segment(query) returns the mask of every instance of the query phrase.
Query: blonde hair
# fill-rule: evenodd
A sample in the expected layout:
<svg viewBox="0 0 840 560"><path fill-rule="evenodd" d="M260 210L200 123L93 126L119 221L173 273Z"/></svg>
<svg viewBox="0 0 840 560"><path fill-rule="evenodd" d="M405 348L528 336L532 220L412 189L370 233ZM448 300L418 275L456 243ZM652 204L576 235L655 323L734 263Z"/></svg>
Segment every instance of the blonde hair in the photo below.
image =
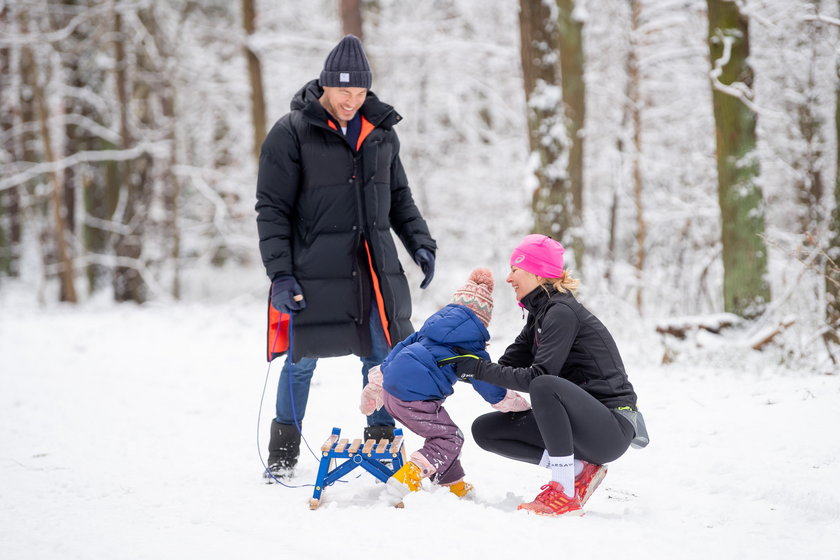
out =
<svg viewBox="0 0 840 560"><path fill-rule="evenodd" d="M558 292L563 293L569 292L573 294L576 292L580 284L579 280L572 277L571 272L567 270L563 270L562 276L557 278L542 278L542 283L552 285Z"/></svg>

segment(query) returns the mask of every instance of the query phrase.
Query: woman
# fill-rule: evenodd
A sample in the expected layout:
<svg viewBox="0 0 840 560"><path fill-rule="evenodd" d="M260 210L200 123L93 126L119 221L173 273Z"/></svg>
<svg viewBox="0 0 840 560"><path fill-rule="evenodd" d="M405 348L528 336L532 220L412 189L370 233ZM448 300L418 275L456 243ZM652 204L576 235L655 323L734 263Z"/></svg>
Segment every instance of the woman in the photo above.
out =
<svg viewBox="0 0 840 560"><path fill-rule="evenodd" d="M641 417L636 408L637 397L627 376L615 342L605 326L571 295L579 284L563 267L564 248L560 243L542 235L527 235L511 255L511 271L506 280L513 288L520 305L529 312L525 327L496 364L467 354L457 359L457 373L462 380L476 379L514 390L530 393L532 410L510 413L494 412L478 417L472 425L474 440L484 449L512 459L540 465L551 469L551 479L534 501L522 504L517 508L544 515L583 514L582 507L606 474L606 464L620 457L633 442L637 447L646 445L647 437Z"/></svg>

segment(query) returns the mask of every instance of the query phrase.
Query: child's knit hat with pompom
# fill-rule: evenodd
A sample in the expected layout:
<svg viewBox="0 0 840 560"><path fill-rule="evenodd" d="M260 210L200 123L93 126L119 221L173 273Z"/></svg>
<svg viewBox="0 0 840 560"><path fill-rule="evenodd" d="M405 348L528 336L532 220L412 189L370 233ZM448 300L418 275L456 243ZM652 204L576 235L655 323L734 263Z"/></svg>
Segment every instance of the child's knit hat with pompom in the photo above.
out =
<svg viewBox="0 0 840 560"><path fill-rule="evenodd" d="M492 293L494 286L494 282L492 272L486 268L477 268L472 271L466 284L454 292L452 297L450 303L464 305L473 311L485 326L489 325L491 319L493 307L493 300Z"/></svg>

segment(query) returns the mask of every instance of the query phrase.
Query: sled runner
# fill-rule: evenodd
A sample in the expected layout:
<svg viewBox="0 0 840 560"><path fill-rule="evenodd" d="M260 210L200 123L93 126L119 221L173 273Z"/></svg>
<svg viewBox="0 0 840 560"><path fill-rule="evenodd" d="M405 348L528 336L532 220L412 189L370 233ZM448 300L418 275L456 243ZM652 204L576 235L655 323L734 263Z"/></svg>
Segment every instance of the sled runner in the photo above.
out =
<svg viewBox="0 0 840 560"><path fill-rule="evenodd" d="M405 460L402 429L396 427L393 441L383 438L378 441L369 438L362 446L362 439L354 439L351 444L347 438L340 438L341 429L334 427L331 434L321 447L321 460L315 483L315 489L310 500L310 510L318 509L323 490L356 468L361 467L382 482L386 482L395 472L401 468ZM389 461L390 467L382 462ZM338 460L344 461L336 466Z"/></svg>

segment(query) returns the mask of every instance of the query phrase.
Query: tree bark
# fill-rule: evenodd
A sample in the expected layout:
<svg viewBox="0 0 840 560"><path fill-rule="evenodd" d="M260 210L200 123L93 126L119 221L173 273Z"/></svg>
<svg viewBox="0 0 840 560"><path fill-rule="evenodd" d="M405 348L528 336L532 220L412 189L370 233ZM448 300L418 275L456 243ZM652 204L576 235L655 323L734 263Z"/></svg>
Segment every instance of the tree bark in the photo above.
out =
<svg viewBox="0 0 840 560"><path fill-rule="evenodd" d="M74 272L74 263L70 246L67 238L68 234L66 221L67 211L65 204L64 182L58 171L50 170L48 174L50 186L50 201L52 221L52 232L59 269L60 289L59 300L75 304L78 300L75 287ZM45 162L56 162L56 157L53 147L52 134L49 124L49 110L47 102L45 85L39 77L37 62L30 46L25 44L21 49L21 70L26 73L23 81L31 86L31 102L36 118ZM28 31L27 14L23 14L22 32Z"/></svg>
<svg viewBox="0 0 840 560"><path fill-rule="evenodd" d="M570 143L567 166L572 205L568 234L563 238L571 245L578 270L582 269L585 246L583 238L584 174L584 155L585 95L583 35L583 22L575 17L575 0L556 0L559 11L558 20L560 64L564 114L568 139Z"/></svg>
<svg viewBox="0 0 840 560"><path fill-rule="evenodd" d="M750 52L748 20L735 2L723 0L707 0L709 21L708 38L711 56L712 76L712 96L716 129L718 185L718 195L721 212L724 279L723 286L724 310L746 318L753 318L761 314L770 300L770 290L767 281L767 251L764 238L765 224L762 193L758 182L759 166L756 151L756 128L757 114L751 107L753 74L748 62Z"/></svg>
<svg viewBox="0 0 840 560"><path fill-rule="evenodd" d="M534 173L538 183L533 195L532 206L534 217L534 232L554 237L567 244L575 224L574 209L575 205L567 166L568 160L567 143L562 105L562 91L560 87L559 40L558 22L551 18L551 9L541 0L520 0L520 20L521 58L526 99L530 150L535 164Z"/></svg>
<svg viewBox="0 0 840 560"><path fill-rule="evenodd" d="M67 83L75 90L82 91L86 88L98 89L96 84L91 78L92 69L80 62L94 48L90 43L90 29L81 24L75 28L69 36L58 43L57 47L62 54L63 74ZM64 170L65 198L68 213L67 226L69 230L75 232L79 231L77 224L78 214L82 213L82 223L84 223L84 208L77 212L77 187L83 189L93 181L88 169L78 172L86 166L69 166ZM83 128L69 120L65 124L65 154L72 154L86 150L96 149L97 141ZM89 103L81 102L76 95L65 95L62 101L66 113L70 115L78 115L95 122L96 116ZM62 0L63 10L55 12L56 27L63 28L83 6L79 7L79 0ZM83 256L85 249L84 245L80 248Z"/></svg>
<svg viewBox="0 0 840 560"><path fill-rule="evenodd" d="M641 111L642 101L640 91L641 79L638 56L638 42L637 37L641 23L641 5L640 0L629 0L630 6L631 37L627 57L627 77L628 75L626 109L632 132L631 172L633 189L633 199L636 212L636 242L635 265L639 286L636 292L636 305L640 315L643 310L643 282L646 254L647 226L645 218L643 194L644 188L641 166L642 142L641 119Z"/></svg>
<svg viewBox="0 0 840 560"><path fill-rule="evenodd" d="M74 265L69 244L66 219L67 211L63 180L59 173L51 170L48 174L52 188L50 197L52 209L53 229L59 266L59 273L61 289L59 300L76 304L77 300L74 278ZM38 117L38 122L44 153L44 160L48 162L56 161L55 155L52 145L52 136L49 124L49 111L47 107L46 94L44 87L36 78L33 93L33 99Z"/></svg>
<svg viewBox="0 0 840 560"><path fill-rule="evenodd" d="M28 50L20 49L17 52L21 86L14 99L15 112L4 111L5 115L14 119L13 124L22 128L21 132L12 139L11 154L17 161L30 162L38 161L41 156L37 149L37 135L29 125L37 120L32 99L33 86L31 81L35 79L36 73L31 54ZM21 200L27 193L32 191L35 181L33 180L7 190L7 209L10 222L9 239L12 260L10 274L16 275L20 272L18 267L22 237L25 222ZM18 31L23 33L28 26L26 9L12 10L8 16L10 25L19 25Z"/></svg>
<svg viewBox="0 0 840 560"><path fill-rule="evenodd" d="M343 35L351 34L363 41L363 23L361 5L361 0L339 0L340 6L340 17L342 24L342 31Z"/></svg>
<svg viewBox="0 0 840 560"><path fill-rule="evenodd" d="M120 193L122 213L118 218L123 228L114 237L114 252L118 259L113 272L114 299L119 302L132 301L143 303L147 296L147 287L140 273L143 238L148 202L148 187L151 175L152 159L147 153L133 160L128 160L118 165L121 184ZM130 79L127 69L126 42L121 14L117 11L114 15L116 84L120 115L121 149L127 149L133 146L136 140L132 135L128 112L134 112L140 121L148 122L148 106L149 86L138 79Z"/></svg>
<svg viewBox="0 0 840 560"><path fill-rule="evenodd" d="M0 192L0 276L18 276L18 271L20 236L20 209L18 188L14 187ZM5 141L4 151L10 154L15 154L16 150L9 133L14 128L14 117L15 109L5 108L0 113L0 130ZM0 91L10 89L11 75L11 49L3 46L0 50ZM4 4L0 8L0 28L9 29L10 23L8 6Z"/></svg>
<svg viewBox="0 0 840 560"><path fill-rule="evenodd" d="M259 57L249 46L248 39L254 34L256 26L255 22L256 16L254 0L242 0L242 15L245 38L243 49L247 61L250 85L253 133L253 154L258 162L262 143L267 133L266 124L266 112L261 63Z"/></svg>
<svg viewBox="0 0 840 560"><path fill-rule="evenodd" d="M83 164L85 171L78 174L77 183L82 192L81 201L84 217L81 228L81 239L85 253L89 256L100 257L112 251L115 238L113 230L105 225L114 222L122 181L120 173L121 163L109 161L98 163ZM110 70L99 64L80 64L89 53L105 49L111 40L108 36L100 37L95 30L113 26L107 13L89 19L85 27L79 26L74 31L67 49L72 51L73 57L67 60L66 71L74 87L104 92L111 90L107 87ZM121 148L121 144L117 144L68 124L68 138L74 138L68 148L69 153L79 150L113 150ZM104 261L94 258L86 265L85 274L89 293L93 293L111 286L114 269ZM108 122L110 115L100 114L101 109L69 95L66 102L72 111L93 122ZM127 123L120 123L121 134L127 130ZM79 4L78 0L67 0L67 4Z"/></svg>
<svg viewBox="0 0 840 560"><path fill-rule="evenodd" d="M835 145L837 163L835 167L834 206L830 216L828 227L828 245L826 251L825 281L827 305L826 316L828 327L826 338L836 343L840 343L840 293L840 140L836 140ZM840 60L838 60L836 68L835 97L835 138L840 139Z"/></svg>
<svg viewBox="0 0 840 560"><path fill-rule="evenodd" d="M797 50L811 54L807 70L807 79L787 109L795 118L797 136L791 138L791 144L798 141L804 143L804 153L798 154L792 165L797 170L795 186L800 207L800 222L802 231L812 235L823 225L826 215L823 200L826 194L822 171L825 157L823 151L823 120L819 113L819 104L817 96L817 70L818 46L826 41L824 24L820 22L805 22L801 24L796 44ZM812 11L819 12L819 0L810 0Z"/></svg>

